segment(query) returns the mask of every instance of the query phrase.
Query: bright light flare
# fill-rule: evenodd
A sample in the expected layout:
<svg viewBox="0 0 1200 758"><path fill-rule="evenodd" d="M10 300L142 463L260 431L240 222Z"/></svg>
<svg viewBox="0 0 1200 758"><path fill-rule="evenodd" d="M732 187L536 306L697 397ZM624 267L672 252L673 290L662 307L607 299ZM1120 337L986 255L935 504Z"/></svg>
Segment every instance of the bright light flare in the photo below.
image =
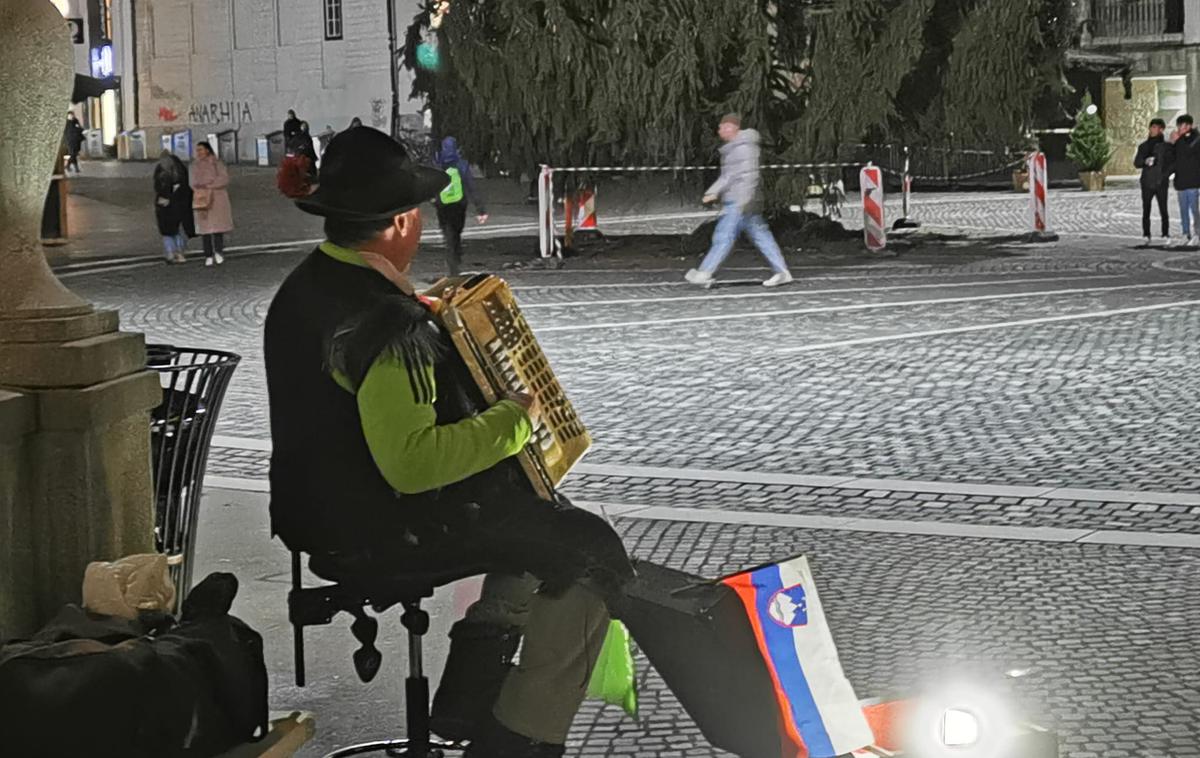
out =
<svg viewBox="0 0 1200 758"><path fill-rule="evenodd" d="M925 758L1008 758L1018 731L1012 709L996 694L969 681L941 686L916 701L902 732L904 753Z"/></svg>
<svg viewBox="0 0 1200 758"><path fill-rule="evenodd" d="M952 707L943 714L940 727L942 743L948 747L969 747L977 743L979 738L979 720L972 712Z"/></svg>

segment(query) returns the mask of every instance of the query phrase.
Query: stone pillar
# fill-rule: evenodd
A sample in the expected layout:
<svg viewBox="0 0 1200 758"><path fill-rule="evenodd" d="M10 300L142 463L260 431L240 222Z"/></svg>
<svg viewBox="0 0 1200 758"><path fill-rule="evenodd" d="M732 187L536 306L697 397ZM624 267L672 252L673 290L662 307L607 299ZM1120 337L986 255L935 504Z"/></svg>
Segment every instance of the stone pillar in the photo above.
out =
<svg viewBox="0 0 1200 758"><path fill-rule="evenodd" d="M1183 2L1184 24L1184 45L1193 45L1200 44L1200 3L1192 2Z"/></svg>
<svg viewBox="0 0 1200 758"><path fill-rule="evenodd" d="M157 375L146 371L142 335L119 332L116 313L97 310L66 288L49 269L39 243L41 209L62 135L74 77L73 53L62 17L49 0L0 0L0 28L5 31L0 51L0 261L0 640L30 632L67 602L78 602L84 567L88 562L153 550L153 509L150 470L148 411L161 401Z"/></svg>

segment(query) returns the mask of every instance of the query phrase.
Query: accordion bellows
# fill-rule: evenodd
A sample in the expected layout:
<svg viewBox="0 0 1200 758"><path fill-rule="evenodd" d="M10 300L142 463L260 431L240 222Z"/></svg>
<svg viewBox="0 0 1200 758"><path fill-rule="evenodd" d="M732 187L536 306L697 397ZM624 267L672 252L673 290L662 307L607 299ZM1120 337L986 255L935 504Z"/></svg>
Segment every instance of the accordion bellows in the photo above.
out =
<svg viewBox="0 0 1200 758"><path fill-rule="evenodd" d="M525 320L507 283L497 275L480 275L443 278L423 294L438 299L432 310L450 334L454 344L487 402L494 403L509 392L523 392L535 397L542 408L541 420L530 442L517 458L538 495L550 499L557 486L592 445L590 436L564 392L536 338Z"/></svg>

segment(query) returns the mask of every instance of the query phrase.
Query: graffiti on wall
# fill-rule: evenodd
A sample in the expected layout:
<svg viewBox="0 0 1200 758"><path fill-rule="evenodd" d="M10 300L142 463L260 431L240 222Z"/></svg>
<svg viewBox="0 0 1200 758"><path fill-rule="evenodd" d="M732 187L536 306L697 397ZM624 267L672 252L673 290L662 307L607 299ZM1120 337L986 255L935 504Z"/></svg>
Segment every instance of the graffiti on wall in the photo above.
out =
<svg viewBox="0 0 1200 758"><path fill-rule="evenodd" d="M179 116L173 109L165 106L159 108L158 114L160 121L167 123L173 122L178 120Z"/></svg>
<svg viewBox="0 0 1200 758"><path fill-rule="evenodd" d="M188 113L188 122L195 124L220 124L227 123L240 125L254 120L252 109L248 101L229 100L215 102L193 103L190 107Z"/></svg>

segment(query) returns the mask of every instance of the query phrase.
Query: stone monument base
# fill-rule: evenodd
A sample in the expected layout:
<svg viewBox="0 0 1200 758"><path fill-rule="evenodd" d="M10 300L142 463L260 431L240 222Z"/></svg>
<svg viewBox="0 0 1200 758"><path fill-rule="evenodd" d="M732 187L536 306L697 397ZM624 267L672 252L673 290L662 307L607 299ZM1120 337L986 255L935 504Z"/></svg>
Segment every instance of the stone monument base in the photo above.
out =
<svg viewBox="0 0 1200 758"><path fill-rule="evenodd" d="M112 560L129 554L153 552L153 512L148 411L162 402L158 375L145 370L144 340L140 334L116 332L117 318L114 312L92 312L84 315L49 319L0 320L0 470L0 640L30 633L52 616L63 603L79 602L84 569L91 560Z"/></svg>

